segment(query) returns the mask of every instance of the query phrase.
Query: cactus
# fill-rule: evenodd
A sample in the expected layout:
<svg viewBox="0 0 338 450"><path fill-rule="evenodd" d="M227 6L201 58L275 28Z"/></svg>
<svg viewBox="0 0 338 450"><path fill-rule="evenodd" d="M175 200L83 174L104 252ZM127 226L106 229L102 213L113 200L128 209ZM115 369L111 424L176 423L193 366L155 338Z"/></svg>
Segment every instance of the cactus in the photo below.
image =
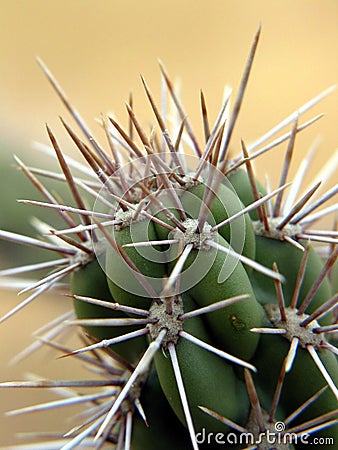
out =
<svg viewBox="0 0 338 450"><path fill-rule="evenodd" d="M256 143L248 147L242 140L240 156L229 158L231 139L248 81L260 34L259 29L253 42L232 112L228 108L230 94L226 97L214 125L210 126L205 97L201 96L205 143L199 143L166 69L160 66L165 92L173 109L172 115L161 112L144 78L142 82L157 124L149 134L140 123L131 104L127 105L129 133L112 117L102 117L101 125L107 137L109 152L102 148L45 65L39 61L44 72L84 135L86 142L62 119L64 127L90 168L67 158L61 150L51 129L47 125L47 132L62 173L31 168L17 159L19 166L47 201L24 200L20 202L55 210L66 224L61 230L37 221L38 239L0 230L2 239L47 250L59 256L45 263L3 270L0 275L14 275L30 270L48 269L46 275L23 289L29 296L0 320L7 320L43 292L58 288L60 282L68 282L73 308L69 315L50 324L34 347L51 346L65 356L79 359L98 375L94 380L38 380L1 382L0 387L75 387L71 398L11 411L15 414L65 406L70 403L87 405L84 422L67 433L63 430L54 440L36 443L36 448L89 448L143 449L172 448L215 449L219 448L298 449L318 438L328 446L338 442L337 389L338 380L337 351L334 342L337 325L338 296L336 290L337 230L315 230L316 221L336 210L336 205L320 208L337 193L337 185L314 200L322 186L318 181L303 196L298 193L309 159L305 160L293 184L288 183L288 174L298 133L319 118L300 124L301 115L331 91L327 90L303 106ZM252 161L283 142L287 144L279 185L275 190L257 180ZM64 180L69 189L75 204L64 204L38 179L38 175ZM82 347L74 349L59 343L56 338L72 326L82 329ZM267 141L288 124L292 129L271 144ZM93 387L97 393L83 395L78 388ZM85 178L73 175L77 170L87 174Z"/></svg>

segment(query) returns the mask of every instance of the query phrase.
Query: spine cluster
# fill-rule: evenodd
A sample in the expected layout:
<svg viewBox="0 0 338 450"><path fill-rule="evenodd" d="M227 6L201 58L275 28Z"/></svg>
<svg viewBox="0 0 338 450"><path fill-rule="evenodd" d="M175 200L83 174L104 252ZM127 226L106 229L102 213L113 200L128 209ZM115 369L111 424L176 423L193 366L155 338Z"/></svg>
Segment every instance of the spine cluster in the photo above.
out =
<svg viewBox="0 0 338 450"><path fill-rule="evenodd" d="M319 118L301 124L300 114L326 95L326 91L295 112L281 125L291 128L283 135L276 137L282 126L250 146L241 141L239 156L229 157L232 135L246 88L259 37L258 30L253 43L233 109L229 108L230 94L225 100L213 125L209 121L205 98L201 96L204 142L199 143L172 82L162 64L161 69L169 110L163 113L143 78L142 82L155 118L155 126L149 131L139 122L131 102L127 105L129 128L128 132L113 118L103 116L100 123L108 141L108 152L103 149L42 62L43 70L81 129L85 139L79 137L63 119L64 127L87 163L86 167L67 158L61 150L52 131L46 128L62 173L34 169L17 160L20 168L44 196L46 201L21 201L54 210L63 218L66 227L59 229L40 225L38 239L0 230L1 238L42 248L57 255L57 259L44 263L47 274L24 289L30 296L1 319L7 319L44 291L58 289L61 282L68 281L73 312L49 325L35 347L49 345L63 354L84 361L99 375L96 381L49 381L50 387L74 387L74 403L84 403L79 387L92 386L96 393L85 398L88 411L83 424L60 436L60 449L85 448L147 449L227 448L288 449L303 448L305 435L338 442L337 397L338 371L336 346L338 295L336 291L337 230L317 230L316 221L338 209L332 201L338 190L337 185L322 194L325 177L304 193L299 193L301 172L296 175L297 183L289 183L288 176L297 134ZM285 142L286 148L279 185L273 191L267 183L257 180L252 161ZM63 204L40 180L43 176L64 180L73 198L72 204ZM80 326L84 333L82 347L73 350L56 341L71 326ZM32 380L24 382L2 382L0 387L38 387L47 382ZM22 268L2 270L2 275L15 275L26 270ZM55 448L55 441L43 442L44 448ZM58 407L68 404L64 399L48 407ZM43 407L35 404L29 411L37 411ZM11 414L26 413L26 407ZM243 435L252 442L242 443ZM73 175L81 170L86 176ZM33 269L44 268L38 262Z"/></svg>

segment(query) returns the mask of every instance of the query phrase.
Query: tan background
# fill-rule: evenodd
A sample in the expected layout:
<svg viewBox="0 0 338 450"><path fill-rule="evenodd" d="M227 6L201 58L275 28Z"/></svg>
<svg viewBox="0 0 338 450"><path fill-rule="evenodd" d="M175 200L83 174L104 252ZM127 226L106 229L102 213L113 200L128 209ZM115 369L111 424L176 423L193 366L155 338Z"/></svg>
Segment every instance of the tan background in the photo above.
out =
<svg viewBox="0 0 338 450"><path fill-rule="evenodd" d="M34 57L38 55L45 60L71 98L93 129L97 130L94 120L102 112L113 111L125 123L124 103L131 88L135 96L135 108L145 122L149 114L140 86L139 73L143 74L157 96L159 91L159 74L157 58L164 60L170 74L180 77L184 103L196 130L200 130L198 90L203 88L207 98L211 119L217 115L225 83L231 84L236 89L253 36L260 21L264 27L254 68L233 143L237 149L240 136L250 142L320 91L338 81L338 2L334 0L258 0L165 1L52 0L1 1L0 24L0 138L12 144L4 148L5 153L12 146L25 160L37 157L30 144L34 140L47 142L43 125L46 121L56 130L67 152L73 151L59 124L58 114L67 115L36 64ZM5 365L11 356L28 344L31 331L65 308L66 300L43 298L0 328L0 346L1 379L20 379L27 370L47 376L57 373L57 377L76 376L71 372L70 363L48 362L55 357L48 354L45 360L41 355L10 369ZM338 96L337 91L305 117L325 111L327 116L297 139L296 167L309 146L319 133L323 139L320 154L316 156L313 174L337 146L337 118ZM0 419L0 444L12 443L14 432L31 429L33 422L37 429L58 429L50 415L40 415L29 418ZM0 409L5 410L39 401L37 392L0 391ZM280 166L280 158L275 154L263 160L259 167L261 173L268 169L274 181ZM18 300L4 291L1 295L0 314L4 313Z"/></svg>

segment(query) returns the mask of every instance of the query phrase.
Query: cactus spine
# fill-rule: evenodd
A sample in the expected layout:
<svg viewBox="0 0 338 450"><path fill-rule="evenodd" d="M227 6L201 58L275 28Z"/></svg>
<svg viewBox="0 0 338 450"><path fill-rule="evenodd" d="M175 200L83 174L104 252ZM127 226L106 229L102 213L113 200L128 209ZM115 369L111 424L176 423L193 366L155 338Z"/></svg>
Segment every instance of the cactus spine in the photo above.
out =
<svg viewBox="0 0 338 450"><path fill-rule="evenodd" d="M242 142L240 156L229 159L229 145L247 84L259 37L260 29L254 39L233 111L229 116L226 98L214 126L210 127L204 96L201 101L206 144L199 144L166 70L161 64L162 78L178 119L172 125L177 134L169 133L170 120L161 113L144 79L142 81L159 129L147 134L130 104L127 109L131 132L127 133L113 118L103 118L101 124L107 136L111 154L103 150L46 67L41 63L43 70L90 143L85 142L63 121L65 128L92 170L92 180L82 180L72 175L71 165L61 151L51 130L46 129L76 206L61 204L37 179L37 171L18 161L20 167L46 198L45 202L23 201L56 210L65 221L65 229L51 231L50 242L2 231L0 237L22 244L38 246L60 255L60 259L48 265L55 270L24 290L33 291L28 300L5 316L3 321L44 290L51 289L70 275L70 292L76 316L66 323L81 326L85 332L85 344L76 350L58 345L45 335L44 343L56 347L65 355L84 360L101 375L89 385L100 390L87 398L93 410L87 423L65 436L61 449L79 448L89 443L94 448L157 449L161 438L161 448L219 448L216 438L222 435L223 448L247 448L239 439L251 435L255 448L302 449L304 434L338 441L337 396L337 350L334 346L338 300L336 288L337 231L316 231L311 225L337 207L320 208L337 193L337 186L313 200L321 188L318 182L300 198L296 187L288 186L287 178L297 133L314 121L299 125L298 111L289 121L293 128L279 141L288 143L279 186L274 191L257 180L251 162L267 149L263 146L255 153ZM0 386L42 386L45 382L4 382ZM77 386L70 381L49 381L50 387ZM184 155L188 141L195 157ZM59 334L52 324L48 336ZM325 247L321 254L315 242L321 242ZM274 435L273 444L267 440L268 431ZM39 230L42 235L45 229L40 223ZM74 404L83 401L80 394Z"/></svg>

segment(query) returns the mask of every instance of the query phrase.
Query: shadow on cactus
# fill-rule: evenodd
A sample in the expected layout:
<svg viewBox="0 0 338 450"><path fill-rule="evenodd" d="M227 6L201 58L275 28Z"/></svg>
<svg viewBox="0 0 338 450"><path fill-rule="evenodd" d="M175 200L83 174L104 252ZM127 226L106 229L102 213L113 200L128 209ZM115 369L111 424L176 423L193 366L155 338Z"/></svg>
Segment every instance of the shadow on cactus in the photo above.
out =
<svg viewBox="0 0 338 450"><path fill-rule="evenodd" d="M64 226L42 225L38 239L0 230L1 239L42 249L57 255L55 259L29 266L29 270L47 270L43 278L34 280L20 291L29 295L0 320L5 321L45 291L65 290L73 304L70 312L48 324L34 343L14 358L16 362L45 345L61 352L61 358L70 357L84 361L98 376L93 380L34 380L1 382L0 387L73 388L71 397L10 411L11 415L62 407L71 404L84 405L82 423L47 440L37 433L34 448L55 449L91 448L142 449L173 448L230 448L285 449L302 448L314 439L328 448L338 440L337 396L337 350L333 342L338 328L336 319L338 299L335 284L337 230L316 230L315 222L338 209L332 201L338 190L337 185L315 199L336 165L337 155L305 194L298 194L311 157L304 160L292 184L287 180L297 134L322 116L300 123L301 115L331 92L331 87L308 102L248 147L242 140L240 155L229 158L229 148L247 85L260 34L258 29L251 48L234 106L230 108L231 91L227 93L215 122L211 124L204 94L200 97L205 142L198 141L174 85L162 63L160 68L163 81L162 104L158 105L146 82L141 79L156 123L149 133L137 119L131 98L127 107L129 126L127 131L112 117L102 117L100 123L107 137L108 152L102 148L45 65L39 60L42 69L82 132L84 140L62 119L66 131L86 161L86 165L68 158L61 150L51 129L47 126L51 149L62 171L44 171L17 161L21 169L46 200L20 200L25 204L52 210L64 220ZM271 191L270 182L258 182L251 162L285 142L287 146L278 187ZM64 205L40 180L44 177L63 181L74 200ZM59 342L73 328L82 330L82 346L74 350ZM26 272L27 265L3 270L1 275L14 276L10 287L19 287L16 275ZM83 387L93 388L93 394L81 394ZM278 135L288 125L291 130ZM32 448L30 443L19 448Z"/></svg>

